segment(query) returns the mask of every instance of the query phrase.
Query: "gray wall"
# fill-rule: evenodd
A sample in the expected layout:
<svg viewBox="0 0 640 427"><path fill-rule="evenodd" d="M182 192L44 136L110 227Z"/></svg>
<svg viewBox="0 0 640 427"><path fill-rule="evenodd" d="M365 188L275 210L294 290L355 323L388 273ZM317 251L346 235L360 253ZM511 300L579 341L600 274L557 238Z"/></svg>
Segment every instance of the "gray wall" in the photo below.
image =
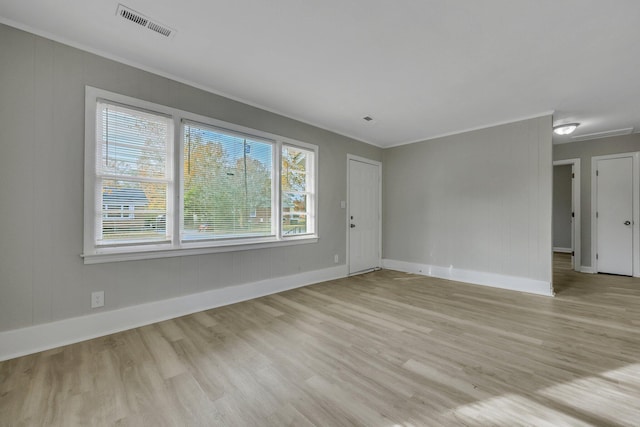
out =
<svg viewBox="0 0 640 427"><path fill-rule="evenodd" d="M585 141L563 144L554 145L553 150L553 160L562 160L574 158L581 158L581 259L581 266L591 266L591 159L595 156L640 151L640 134L629 135Z"/></svg>
<svg viewBox="0 0 640 427"><path fill-rule="evenodd" d="M552 164L551 117L548 116L403 146L385 150L383 158L383 257L388 259L522 277L551 282L551 242Z"/></svg>
<svg viewBox="0 0 640 427"><path fill-rule="evenodd" d="M572 221L571 215L572 211L572 165L559 165L553 167L554 172L553 177L553 248L559 248L572 249L571 229Z"/></svg>
<svg viewBox="0 0 640 427"><path fill-rule="evenodd" d="M334 266L333 257L337 253L343 263L345 258L345 210L340 208L340 200L346 200L346 154L350 153L381 161L380 149L289 119L18 30L0 24L0 237L0 331L53 321L89 313L90 292L104 289L107 310L209 290L222 287ZM91 265L84 265L81 258L83 239L84 85L88 85L319 145L319 242L315 244L217 254Z"/></svg>

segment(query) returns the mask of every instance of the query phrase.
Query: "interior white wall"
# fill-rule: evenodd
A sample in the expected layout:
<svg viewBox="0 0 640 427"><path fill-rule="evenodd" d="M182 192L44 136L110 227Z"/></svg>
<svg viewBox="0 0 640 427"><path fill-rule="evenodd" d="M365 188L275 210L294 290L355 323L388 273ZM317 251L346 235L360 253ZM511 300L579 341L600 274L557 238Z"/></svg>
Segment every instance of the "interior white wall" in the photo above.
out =
<svg viewBox="0 0 640 427"><path fill-rule="evenodd" d="M550 285L552 274L551 244L552 228L552 154L551 115L384 150L383 187L384 208L383 217L383 258L445 271L474 272L491 274L495 277L523 278Z"/></svg>
<svg viewBox="0 0 640 427"><path fill-rule="evenodd" d="M346 154L350 153L377 160L381 159L381 149L321 129L234 101L0 24L0 237L0 331L4 331L232 286L334 267L334 253L344 266L345 256L345 211L339 204L346 199ZM85 84L318 145L319 149L319 242L314 244L227 253L91 265L84 265L81 258L83 234L84 98ZM90 293L97 290L105 290L105 308L90 310Z"/></svg>

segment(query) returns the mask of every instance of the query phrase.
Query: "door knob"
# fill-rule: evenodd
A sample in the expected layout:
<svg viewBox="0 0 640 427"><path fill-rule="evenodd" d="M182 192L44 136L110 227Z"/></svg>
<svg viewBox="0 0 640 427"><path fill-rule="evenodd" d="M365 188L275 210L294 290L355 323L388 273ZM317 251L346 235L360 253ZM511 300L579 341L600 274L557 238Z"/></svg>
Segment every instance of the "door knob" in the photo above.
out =
<svg viewBox="0 0 640 427"><path fill-rule="evenodd" d="M624 222L624 225L631 225L631 221L628 221L628 220Z"/></svg>
<svg viewBox="0 0 640 427"><path fill-rule="evenodd" d="M354 228L357 226L354 224L350 224L350 228Z"/></svg>

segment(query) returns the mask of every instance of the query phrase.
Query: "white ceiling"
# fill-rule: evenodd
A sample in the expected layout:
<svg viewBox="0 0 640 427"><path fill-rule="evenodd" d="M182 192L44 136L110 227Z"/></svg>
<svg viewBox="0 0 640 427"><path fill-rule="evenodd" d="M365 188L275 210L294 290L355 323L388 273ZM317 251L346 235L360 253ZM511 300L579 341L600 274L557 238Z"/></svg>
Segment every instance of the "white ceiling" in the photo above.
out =
<svg viewBox="0 0 640 427"><path fill-rule="evenodd" d="M118 0L0 0L0 21L23 29L130 64L381 147L387 147L554 112L554 123L580 121L576 136L632 127L640 131L640 0L336 0L309 1L291 0L121 0L123 4L178 31L170 40L115 16ZM571 137L554 137L555 142L569 142ZM369 114L376 120L368 124L362 118Z"/></svg>

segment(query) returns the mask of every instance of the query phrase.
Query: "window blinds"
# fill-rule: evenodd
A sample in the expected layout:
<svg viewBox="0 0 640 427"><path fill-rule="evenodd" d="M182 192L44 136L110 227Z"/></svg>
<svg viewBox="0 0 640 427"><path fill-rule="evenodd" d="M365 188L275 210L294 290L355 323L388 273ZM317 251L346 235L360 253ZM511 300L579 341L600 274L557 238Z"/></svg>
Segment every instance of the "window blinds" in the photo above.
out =
<svg viewBox="0 0 640 427"><path fill-rule="evenodd" d="M170 155L172 135L172 120L166 116L102 101L97 101L97 124L96 189L97 193L96 244L101 245L136 243L155 243L169 240L167 223L168 213L168 193L171 174L170 163Z"/></svg>
<svg viewBox="0 0 640 427"><path fill-rule="evenodd" d="M275 235L273 204L274 195L272 178L273 170L273 143L248 136L192 122L184 122L183 160L183 194L182 241L270 236Z"/></svg>

